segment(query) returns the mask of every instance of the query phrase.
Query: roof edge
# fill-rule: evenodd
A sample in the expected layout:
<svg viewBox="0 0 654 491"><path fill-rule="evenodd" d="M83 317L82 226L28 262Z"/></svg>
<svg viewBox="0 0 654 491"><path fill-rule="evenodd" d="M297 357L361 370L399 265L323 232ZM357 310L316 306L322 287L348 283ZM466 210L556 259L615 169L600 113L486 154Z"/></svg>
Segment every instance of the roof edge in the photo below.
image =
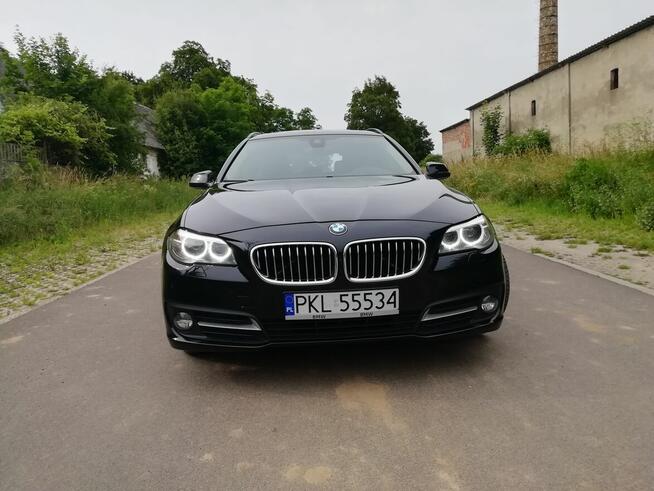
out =
<svg viewBox="0 0 654 491"><path fill-rule="evenodd" d="M478 102L467 108L468 111L476 109L484 104L533 81L538 79L551 72L555 71L564 66L570 64L603 48L647 28L654 26L654 14L598 42L579 52L568 57L549 67L526 78Z"/></svg>
<svg viewBox="0 0 654 491"><path fill-rule="evenodd" d="M470 118L466 118L456 123L450 125L438 131L442 133L457 127L470 122Z"/></svg>

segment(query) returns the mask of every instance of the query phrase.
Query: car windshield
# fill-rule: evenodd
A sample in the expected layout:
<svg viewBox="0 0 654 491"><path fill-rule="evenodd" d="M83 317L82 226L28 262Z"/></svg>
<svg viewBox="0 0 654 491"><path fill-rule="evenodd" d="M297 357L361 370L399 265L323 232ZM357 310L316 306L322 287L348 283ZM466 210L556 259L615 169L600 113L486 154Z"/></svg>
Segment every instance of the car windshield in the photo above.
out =
<svg viewBox="0 0 654 491"><path fill-rule="evenodd" d="M229 168L224 178L225 181L244 180L264 180L327 177L399 175L413 174L417 173L413 167L391 143L381 136L367 135L308 135L304 136L272 137L250 140L243 148Z"/></svg>

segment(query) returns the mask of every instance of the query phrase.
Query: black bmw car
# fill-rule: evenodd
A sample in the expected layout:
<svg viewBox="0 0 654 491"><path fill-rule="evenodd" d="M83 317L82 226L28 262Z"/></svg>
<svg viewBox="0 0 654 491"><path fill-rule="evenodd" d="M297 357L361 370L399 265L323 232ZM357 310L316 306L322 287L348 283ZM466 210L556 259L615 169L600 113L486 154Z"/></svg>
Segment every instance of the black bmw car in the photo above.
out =
<svg viewBox="0 0 654 491"><path fill-rule="evenodd" d="M491 223L471 199L439 182L450 175L444 164L429 164L426 174L397 142L377 129L365 131L300 131L250 135L233 150L218 173L207 171L193 175L189 185L206 189L168 229L163 246L163 302L168 340L172 346L189 352L266 347L270 345L376 340L401 337L430 338L463 333L476 334L499 329L509 294L508 271Z"/></svg>

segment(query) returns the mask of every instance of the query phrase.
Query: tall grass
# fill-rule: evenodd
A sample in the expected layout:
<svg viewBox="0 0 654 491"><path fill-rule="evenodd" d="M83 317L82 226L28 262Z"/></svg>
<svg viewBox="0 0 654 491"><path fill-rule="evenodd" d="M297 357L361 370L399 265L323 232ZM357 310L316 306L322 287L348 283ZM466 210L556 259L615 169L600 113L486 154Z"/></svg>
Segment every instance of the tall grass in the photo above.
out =
<svg viewBox="0 0 654 491"><path fill-rule="evenodd" d="M530 204L536 204L587 216L592 219L604 218L645 217L654 206L654 147L644 150L599 153L580 158L563 155L553 155L535 154L511 157L480 159L452 167L452 177L448 184L470 195L476 199L516 206ZM640 222L644 230L654 230L654 224L645 219Z"/></svg>
<svg viewBox="0 0 654 491"><path fill-rule="evenodd" d="M145 180L137 177L120 175L98 180L90 179L80 172L65 168L34 168L26 172L19 172L0 184L0 246L35 240L61 241L75 236L88 227L111 224L119 225L147 219L150 215L173 214L181 210L197 193L188 187L186 182L169 180Z"/></svg>

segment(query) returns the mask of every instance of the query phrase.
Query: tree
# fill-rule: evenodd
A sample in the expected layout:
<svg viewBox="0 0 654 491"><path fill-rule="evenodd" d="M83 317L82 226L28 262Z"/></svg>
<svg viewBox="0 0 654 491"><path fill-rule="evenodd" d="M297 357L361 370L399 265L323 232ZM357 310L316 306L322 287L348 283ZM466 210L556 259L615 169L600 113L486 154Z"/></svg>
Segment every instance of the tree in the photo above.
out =
<svg viewBox="0 0 654 491"><path fill-rule="evenodd" d="M231 77L227 77L218 88L202 91L196 86L191 88L168 92L162 96L156 108L156 124L158 135L168 154L167 160L161 170L166 175L178 177L209 168L218 169L235 146L246 136L256 128L257 107L255 103L256 94L250 87Z"/></svg>
<svg viewBox="0 0 654 491"><path fill-rule="evenodd" d="M189 88L172 90L163 94L156 105L156 125L159 138L167 150L168 158L160 167L165 175L179 177L208 168L216 169L220 167L234 147L252 131L272 132L314 127L316 120L309 108L302 109L296 117L292 110L277 105L271 93L267 92L259 96L256 85L252 80L230 75L223 78L218 87L205 89L194 83Z"/></svg>
<svg viewBox="0 0 654 491"><path fill-rule="evenodd" d="M213 168L219 168L223 163L236 145L250 133L256 130L256 107L253 99L257 95L234 78L227 77L217 89L209 89L201 93L200 102L207 118L207 138L210 138L211 147L208 151L206 164Z"/></svg>
<svg viewBox="0 0 654 491"><path fill-rule="evenodd" d="M0 46L0 97L5 101L16 94L18 92L23 92L27 90L25 83L23 74L21 70L19 60L15 57L7 50L4 47Z"/></svg>
<svg viewBox="0 0 654 491"><path fill-rule="evenodd" d="M204 168L204 147L203 130L207 125L207 118L200 101L200 94L198 90L182 89L174 91L170 91L162 95L156 107L156 126L159 139L166 149L167 157L160 165L160 171L165 175L175 177L185 176Z"/></svg>
<svg viewBox="0 0 654 491"><path fill-rule="evenodd" d="M143 83L135 86L135 97L138 102L148 107L155 108L157 103L158 99L168 92L185 88L182 84L173 79L172 75L169 73L159 73Z"/></svg>
<svg viewBox="0 0 654 491"><path fill-rule="evenodd" d="M118 73L110 71L105 73L101 79L97 91L90 97L89 104L93 109L105 119L107 125L110 129L111 137L109 141L109 146L116 156L117 168L121 170L135 170L135 162L144 151L143 142L144 137L136 125L137 117L133 86Z"/></svg>
<svg viewBox="0 0 654 491"><path fill-rule="evenodd" d="M429 135L429 132L424 122L419 122L413 118L404 117L404 129L399 141L409 153L413 156L415 160L419 162L433 151L434 145Z"/></svg>
<svg viewBox="0 0 654 491"><path fill-rule="evenodd" d="M44 38L26 38L18 31L14 38L18 48L18 58L23 74L23 86L24 90L40 96L56 99L62 99L71 98L81 102L87 102L99 85L99 77L85 56L80 54L78 50L70 47L67 39L61 34L56 34L50 43Z"/></svg>
<svg viewBox="0 0 654 491"><path fill-rule="evenodd" d="M120 71L113 68L109 70L113 72L127 81L134 86L138 86L143 84L146 82L142 78L137 76L131 71Z"/></svg>
<svg viewBox="0 0 654 491"><path fill-rule="evenodd" d="M19 67L20 79L15 76L13 90L17 93L28 93L38 96L63 101L76 101L83 104L106 124L111 136L108 142L110 150L114 155L113 168L124 171L134 170L139 167L135 162L142 151L143 136L135 126L136 111L133 84L127 79L134 78L133 74L122 73L110 68L103 75L99 75L84 55L80 54L78 50L71 48L66 38L58 33L50 42L44 38L26 38L18 31L14 37L18 48L17 63ZM99 163L100 168L105 164Z"/></svg>
<svg viewBox="0 0 654 491"><path fill-rule="evenodd" d="M317 119L309 107L304 107L297 112L295 119L295 126L299 129L305 130L312 129L316 129L317 125Z"/></svg>
<svg viewBox="0 0 654 491"><path fill-rule="evenodd" d="M276 104L273 95L266 91L263 96L259 97L255 95L257 102L257 113L255 117L255 123L256 131L267 132L285 131L297 129L295 118L293 111L287 108L281 107Z"/></svg>
<svg viewBox="0 0 654 491"><path fill-rule="evenodd" d="M137 86L135 94L136 98L140 103L150 107L155 107L159 98L168 92L189 88L194 84L198 85L200 89L217 88L224 79L230 75L231 65L229 61L218 58L214 59L199 42L187 40L179 47L173 50L170 61L162 63L156 76Z"/></svg>
<svg viewBox="0 0 654 491"><path fill-rule="evenodd" d="M388 134L395 139L418 161L425 157L433 148L433 143L430 138L425 124L412 118L403 116L401 110L400 94L394 86L384 76L376 76L365 81L363 89L355 88L344 119L347 123L348 129L358 129L377 128Z"/></svg>
<svg viewBox="0 0 654 491"><path fill-rule="evenodd" d="M187 40L178 48L172 52L172 60L161 65L160 73L165 72L169 73L173 79L179 82L186 87L193 83L196 76L200 73L214 72L217 78L223 78L229 74L231 69L231 65L229 61L218 59L214 60L199 42Z"/></svg>
<svg viewBox="0 0 654 491"><path fill-rule="evenodd" d="M381 130L396 138L400 137L403 125L403 118L400 111L401 105L399 98L399 93L391 83L381 76L375 76L375 78L366 80L363 89L355 88L345 116L348 129L365 129L373 127Z"/></svg>
<svg viewBox="0 0 654 491"><path fill-rule="evenodd" d="M116 171L116 159L109 147L110 134L109 129L103 119L79 102L66 102L35 96L23 95L10 105L0 115L0 140L17 143L32 148L45 147L51 162L59 164L79 167L98 175Z"/></svg>

